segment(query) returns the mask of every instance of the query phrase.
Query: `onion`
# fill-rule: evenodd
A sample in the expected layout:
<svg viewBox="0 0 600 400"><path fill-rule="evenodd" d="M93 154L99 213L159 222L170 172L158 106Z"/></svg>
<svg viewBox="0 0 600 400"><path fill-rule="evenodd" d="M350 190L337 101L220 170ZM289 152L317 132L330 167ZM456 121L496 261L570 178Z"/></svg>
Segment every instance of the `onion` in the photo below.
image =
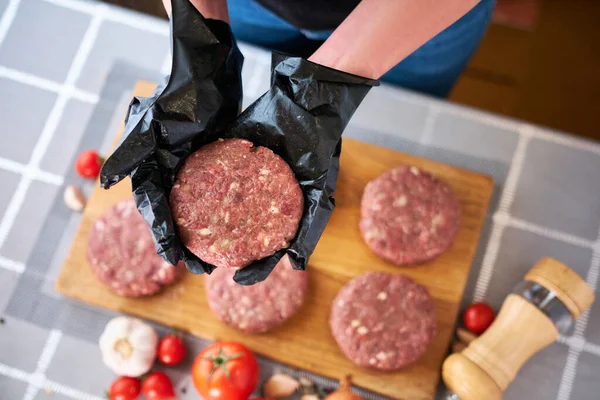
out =
<svg viewBox="0 0 600 400"><path fill-rule="evenodd" d="M351 391L351 375L346 375L340 382L338 389L334 392L325 397L325 400L363 400L363 398L356 394Z"/></svg>

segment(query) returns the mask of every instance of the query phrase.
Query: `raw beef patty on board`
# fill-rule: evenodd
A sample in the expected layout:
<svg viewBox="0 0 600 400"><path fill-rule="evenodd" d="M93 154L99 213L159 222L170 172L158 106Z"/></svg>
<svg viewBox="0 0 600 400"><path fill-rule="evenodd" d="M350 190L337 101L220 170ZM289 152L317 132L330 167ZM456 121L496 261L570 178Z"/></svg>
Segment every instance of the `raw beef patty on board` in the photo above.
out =
<svg viewBox="0 0 600 400"><path fill-rule="evenodd" d="M266 332L282 324L298 311L303 304L308 284L307 272L292 269L288 257L284 256L265 281L249 286L240 285L233 281L234 269L217 268L209 275L205 275L205 287L210 308L219 320L234 328L249 334Z"/></svg>
<svg viewBox="0 0 600 400"><path fill-rule="evenodd" d="M133 200L124 200L112 206L99 218L95 221L88 235L87 257L96 276L113 291L120 295L128 297L136 297L153 294L159 291L163 286L172 284L176 279L180 271L186 269L182 262L178 267L173 266L157 255L151 235L145 222L139 213Z"/></svg>
<svg viewBox="0 0 600 400"><path fill-rule="evenodd" d="M380 272L370 272L354 278L340 290L333 303L330 318L330 325L333 335L341 350L349 360L358 365L385 371L394 371L410 365L422 355L431 343L436 332L436 321L433 304L426 288L403 275Z"/></svg>
<svg viewBox="0 0 600 400"><path fill-rule="evenodd" d="M459 202L448 185L432 175L413 166L402 166L386 172L367 184L362 197L360 229L363 238L369 248L378 256L396 265L407 265L427 262L437 257L451 246L459 230L461 209Z"/></svg>

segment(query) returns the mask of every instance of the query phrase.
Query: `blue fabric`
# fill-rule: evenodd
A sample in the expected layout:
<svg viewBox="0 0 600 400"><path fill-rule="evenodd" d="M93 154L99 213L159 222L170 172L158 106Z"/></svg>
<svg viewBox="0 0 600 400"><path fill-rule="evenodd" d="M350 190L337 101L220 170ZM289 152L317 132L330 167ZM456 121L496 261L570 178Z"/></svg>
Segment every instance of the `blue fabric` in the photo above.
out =
<svg viewBox="0 0 600 400"><path fill-rule="evenodd" d="M439 97L446 97L478 46L491 19L495 0L482 0L479 4L454 24L439 34L397 65L382 77L382 81ZM282 52L307 57L318 48L323 41L330 35L331 31L307 31L298 29L252 0L228 0L232 30L237 39Z"/></svg>

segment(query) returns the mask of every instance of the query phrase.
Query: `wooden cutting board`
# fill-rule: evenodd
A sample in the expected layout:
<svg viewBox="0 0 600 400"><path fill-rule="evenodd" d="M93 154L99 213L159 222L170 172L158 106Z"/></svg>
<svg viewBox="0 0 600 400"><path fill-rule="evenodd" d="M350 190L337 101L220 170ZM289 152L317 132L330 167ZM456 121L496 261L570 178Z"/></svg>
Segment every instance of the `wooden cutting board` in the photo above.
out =
<svg viewBox="0 0 600 400"><path fill-rule="evenodd" d="M472 172L353 140L344 139L336 197L337 206L309 264L310 287L305 304L299 313L278 329L262 335L248 336L229 328L213 317L206 302L202 277L186 273L181 281L153 297L134 299L116 296L96 279L86 259L87 236L92 224L110 206L123 199L131 198L130 183L127 179L108 191L96 186L83 214L81 222L56 284L56 290L63 294L91 304L152 320L209 339L229 339L241 341L258 353L289 365L334 378L351 372L355 385L392 397L412 400L433 398L440 374L441 364L446 354L493 187L492 178ZM328 322L330 306L338 290L355 276L374 270L405 274L427 287L433 297L438 323L438 333L429 349L415 364L398 372L383 373L355 366L343 356L330 333ZM462 206L461 227L453 247L433 262L414 267L396 267L380 259L370 252L362 240L358 229L360 201L363 189L368 181L399 164L410 164L431 172L451 185ZM149 96L155 88L153 84L142 82L135 87L136 96Z"/></svg>

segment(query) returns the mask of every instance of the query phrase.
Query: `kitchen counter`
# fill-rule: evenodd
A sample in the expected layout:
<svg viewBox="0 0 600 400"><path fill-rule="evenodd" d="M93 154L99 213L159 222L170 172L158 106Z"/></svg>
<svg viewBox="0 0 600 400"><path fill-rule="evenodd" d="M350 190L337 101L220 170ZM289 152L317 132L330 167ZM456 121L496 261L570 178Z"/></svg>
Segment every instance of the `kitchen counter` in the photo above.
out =
<svg viewBox="0 0 600 400"><path fill-rule="evenodd" d="M0 315L4 323L0 325L0 398L29 400L100 399L114 376L102 363L96 341L105 324L115 313L65 299L53 291L54 282L80 218L63 204L62 195L65 184L78 183L89 194L92 184L78 179L72 169L74 157L83 149L98 148L106 153L121 122L135 81L144 79L158 82L170 69L168 26L167 22L92 1L76 0L0 0L0 188ZM463 301L464 305L480 300L499 308L505 296L539 258L549 255L568 264L596 288L600 266L600 144L565 134L437 100L384 85L370 92L343 135L487 174L496 179L495 191ZM576 323L575 328L553 345L533 357L507 391L504 399L595 399L600 389L600 304L596 304ZM243 74L246 107L269 87L269 53L242 44L246 59ZM188 364L169 370L181 399L197 399L190 382ZM263 377L277 369L310 377L321 386L333 386L332 380L293 370L261 358ZM207 341L187 337L191 354L206 345ZM363 393L366 398L377 399L375 395Z"/></svg>

